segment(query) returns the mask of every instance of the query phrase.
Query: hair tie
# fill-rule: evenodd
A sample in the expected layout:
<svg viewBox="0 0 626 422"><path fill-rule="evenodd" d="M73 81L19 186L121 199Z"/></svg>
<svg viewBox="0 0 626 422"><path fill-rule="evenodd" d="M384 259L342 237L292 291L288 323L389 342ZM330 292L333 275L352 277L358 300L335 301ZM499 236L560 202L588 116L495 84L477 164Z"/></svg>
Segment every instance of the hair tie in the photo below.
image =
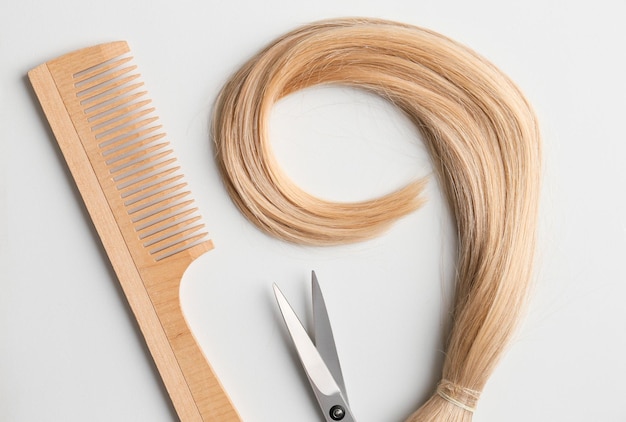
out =
<svg viewBox="0 0 626 422"><path fill-rule="evenodd" d="M473 413L474 412L481 393L480 391L475 390L460 386L446 379L443 379L438 383L436 392L440 397L456 406Z"/></svg>

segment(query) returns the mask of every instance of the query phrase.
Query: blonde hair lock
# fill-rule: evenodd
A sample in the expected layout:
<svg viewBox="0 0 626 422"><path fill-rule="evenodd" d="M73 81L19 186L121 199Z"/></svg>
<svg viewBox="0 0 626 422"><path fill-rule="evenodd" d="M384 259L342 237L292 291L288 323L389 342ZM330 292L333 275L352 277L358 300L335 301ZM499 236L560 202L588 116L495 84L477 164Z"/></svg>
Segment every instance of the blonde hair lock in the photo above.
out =
<svg viewBox="0 0 626 422"><path fill-rule="evenodd" d="M396 219L418 208L423 203L419 195L425 183L422 179L375 200L352 203L332 203L306 193L287 178L273 157L268 137L268 117L274 102L294 92L318 84L340 84L366 90L385 98L405 113L421 132L457 225L458 256L451 332L446 347L442 379L431 398L409 417L408 421L471 421L478 398L516 327L529 290L534 252L541 162L539 129L533 110L516 85L491 63L461 44L432 31L400 23L371 19L338 19L310 24L285 34L246 63L226 84L217 100L211 129L223 181L236 205L254 224L272 235L291 242L321 245L354 242L378 235Z"/></svg>

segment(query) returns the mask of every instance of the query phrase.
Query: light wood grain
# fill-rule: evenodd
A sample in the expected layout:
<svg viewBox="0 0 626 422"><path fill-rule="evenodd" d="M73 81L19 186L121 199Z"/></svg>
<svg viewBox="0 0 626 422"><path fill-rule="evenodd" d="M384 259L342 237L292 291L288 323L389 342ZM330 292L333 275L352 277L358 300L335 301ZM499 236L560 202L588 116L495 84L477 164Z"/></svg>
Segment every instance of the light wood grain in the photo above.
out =
<svg viewBox="0 0 626 422"><path fill-rule="evenodd" d="M239 416L193 336L184 318L180 304L179 289L183 274L193 260L212 248L199 217L180 174L173 176L179 169L169 151L161 152L162 147L167 147L157 118L149 117L154 110L145 107L149 102L141 83L136 82L135 67L130 67L129 48L125 42L116 42L84 49L45 63L30 71L29 78L82 196L181 421L240 421Z"/></svg>

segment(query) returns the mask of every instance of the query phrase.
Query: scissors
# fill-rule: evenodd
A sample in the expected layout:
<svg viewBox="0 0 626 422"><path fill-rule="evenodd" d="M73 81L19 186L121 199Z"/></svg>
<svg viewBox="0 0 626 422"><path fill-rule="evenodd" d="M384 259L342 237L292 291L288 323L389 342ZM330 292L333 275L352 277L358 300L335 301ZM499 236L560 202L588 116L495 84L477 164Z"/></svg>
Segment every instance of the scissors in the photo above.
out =
<svg viewBox="0 0 626 422"><path fill-rule="evenodd" d="M327 422L339 421L348 422L356 422L349 405L344 381L327 310L315 272L312 271L312 295L315 344L311 339L298 317L276 284L272 285L281 312L289 333L317 400Z"/></svg>

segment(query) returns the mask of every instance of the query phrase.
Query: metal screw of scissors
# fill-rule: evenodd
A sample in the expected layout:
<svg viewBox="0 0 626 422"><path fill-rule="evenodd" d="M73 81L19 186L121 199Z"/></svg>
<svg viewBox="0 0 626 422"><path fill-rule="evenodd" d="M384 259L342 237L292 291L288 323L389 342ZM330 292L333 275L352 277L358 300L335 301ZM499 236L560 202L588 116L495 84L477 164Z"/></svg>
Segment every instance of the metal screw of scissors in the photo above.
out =
<svg viewBox="0 0 626 422"><path fill-rule="evenodd" d="M345 410L344 408L338 405L334 405L330 410L330 415L333 420L342 420L345 416Z"/></svg>
<svg viewBox="0 0 626 422"><path fill-rule="evenodd" d="M276 284L273 287L278 305L298 355L323 414L326 422L340 421L347 422L356 422L349 406L342 373L326 307L316 275L312 271L312 292L314 323L314 344L301 322Z"/></svg>

